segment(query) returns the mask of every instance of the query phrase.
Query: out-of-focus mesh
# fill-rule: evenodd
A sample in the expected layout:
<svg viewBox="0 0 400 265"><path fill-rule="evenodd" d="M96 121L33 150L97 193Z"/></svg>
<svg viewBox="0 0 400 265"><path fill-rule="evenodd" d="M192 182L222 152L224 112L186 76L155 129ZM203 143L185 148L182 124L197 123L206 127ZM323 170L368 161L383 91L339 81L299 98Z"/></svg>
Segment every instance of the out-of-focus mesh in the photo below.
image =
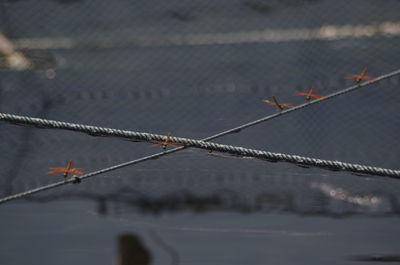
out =
<svg viewBox="0 0 400 265"><path fill-rule="evenodd" d="M399 35L382 33L383 25L399 25L399 1L352 1L296 0L190 1L147 2L127 1L38 1L19 0L1 2L0 29L33 64L32 70L15 71L3 64L0 70L0 111L10 113L80 123L187 137L200 139L275 112L275 108L260 101L275 96L281 101L296 105L304 102L304 98L292 96L297 91L305 91L313 85L316 94L325 95L352 85L354 81L343 79L346 74L358 74L366 66L370 75L375 76L395 70L400 60ZM26 200L45 201L60 198L79 198L99 201L99 212L106 213L108 204L132 207L148 212L179 211L276 211L300 214L344 215L357 213L375 215L398 214L400 210L397 181L384 178L363 177L317 169L306 169L283 163L273 164L258 160L210 156L206 151L191 149L102 175L79 184L33 196ZM394 77L366 88L267 122L217 140L218 142L271 151L398 169L400 116L399 77ZM0 184L2 197L59 180L62 176L46 175L48 167L63 167L68 159L74 159L74 166L84 168L88 172L160 151L157 147L108 138L99 138L65 131L43 130L0 123ZM336 39L305 37L295 30L329 29L327 25L339 28L347 26L356 32L375 25L378 29L371 35L341 37ZM280 34L253 42L242 38L242 33L253 33L257 36L266 29L295 36L286 40Z"/></svg>

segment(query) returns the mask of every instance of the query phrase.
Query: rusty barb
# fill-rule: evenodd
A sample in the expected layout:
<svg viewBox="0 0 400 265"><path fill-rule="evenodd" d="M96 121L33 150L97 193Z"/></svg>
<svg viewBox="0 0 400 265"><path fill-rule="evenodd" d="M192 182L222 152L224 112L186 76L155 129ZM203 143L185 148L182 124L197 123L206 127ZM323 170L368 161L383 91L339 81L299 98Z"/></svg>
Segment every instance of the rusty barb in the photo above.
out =
<svg viewBox="0 0 400 265"><path fill-rule="evenodd" d="M354 74L345 76L345 79L354 79L356 84L360 84L363 80L367 81L369 80L373 80L374 78L375 77L367 76L366 77L367 68L364 68L362 72L358 75Z"/></svg>
<svg viewBox="0 0 400 265"><path fill-rule="evenodd" d="M83 170L83 168L72 168L72 160L69 160L66 167L64 168L50 168L48 172L48 174L52 174L63 173L64 180L66 180L70 179L69 174L70 173L81 175L84 173L80 170Z"/></svg>
<svg viewBox="0 0 400 265"><path fill-rule="evenodd" d="M307 167L312 166L333 170L349 171L353 173L387 176L395 178L400 178L400 170L393 170L340 162L341 161L331 161L263 151L212 143L207 143L211 140L233 133L239 132L245 129L280 116L285 115L309 106L363 88L378 82L395 76L400 75L400 69L373 79L338 91L326 96L271 115L266 116L261 118L221 132L205 138L198 140L170 137L170 142L185 144L176 148L109 167L77 177L81 180L145 161L183 150L187 147L195 147L215 151L248 157L253 157L272 162L283 161ZM117 137L126 139L130 141L134 140L145 141L166 141L166 136L107 128L76 124L15 115L4 113L0 113L0 121L8 122L13 124L20 125L33 126L39 128L71 130L77 132L86 133L90 135L97 136ZM76 183L76 179L69 179L40 187L6 197L0 199L0 204L36 193L51 189L71 183Z"/></svg>
<svg viewBox="0 0 400 265"><path fill-rule="evenodd" d="M273 98L272 96L273 101L271 101L267 99L263 99L262 101L266 103L271 105L276 106L278 111L283 111L285 107L286 108L290 108L294 107L294 106L288 103L279 103L275 97L274 95Z"/></svg>

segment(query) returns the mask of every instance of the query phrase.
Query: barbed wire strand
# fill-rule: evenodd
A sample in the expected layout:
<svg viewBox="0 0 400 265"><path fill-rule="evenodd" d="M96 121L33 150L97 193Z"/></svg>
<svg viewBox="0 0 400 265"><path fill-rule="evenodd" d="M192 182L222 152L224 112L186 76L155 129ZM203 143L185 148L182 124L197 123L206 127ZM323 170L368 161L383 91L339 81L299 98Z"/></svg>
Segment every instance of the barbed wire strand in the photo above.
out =
<svg viewBox="0 0 400 265"><path fill-rule="evenodd" d="M143 138L136 136L130 131L92 126L56 121L48 120L37 118L32 118L24 116L20 116L4 113L0 113L0 121L3 121L15 124L34 126L38 128L53 129L62 129L86 133L93 136L106 136L111 137L134 138L138 138L137 140L147 141L150 140L163 140L164 136L157 137L153 134L147 134L153 138L151 139L145 136ZM322 98L311 101L264 117L260 119L253 121L202 139L202 141L209 141L231 133L238 132L244 129L275 118L298 110L333 98L367 86L383 80L400 74L400 69L392 72L378 77L372 80L359 84L350 87L330 94ZM173 138L170 139L173 143Z"/></svg>
<svg viewBox="0 0 400 265"><path fill-rule="evenodd" d="M0 199L0 204L35 193L53 188L70 183L78 183L82 180L91 177L120 168L147 160L156 158L162 155L184 149L186 147L194 147L213 151L230 153L230 154L257 158L265 160L269 162L277 162L282 161L308 167L310 166L337 171L347 171L355 173L362 174L385 176L400 179L400 170L395 170L348 163L337 161L325 160L286 154L269 152L222 144L211 143L190 139L174 137L186 145L184 146L160 153L144 157L93 172L80 176L74 176L70 179L37 188L21 193L13 195Z"/></svg>
<svg viewBox="0 0 400 265"><path fill-rule="evenodd" d="M302 165L313 165L334 170L346 170L354 172L352 168L358 172L367 174L371 171L376 171L376 175L383 175L399 178L399 171L372 167L335 161L323 160L261 151L248 149L239 147L234 147L247 156L251 155L251 152L266 157L262 158L272 162L279 161L285 161ZM79 177L75 176L70 179L43 186L0 199L0 204L16 199L63 185L77 182L84 179L114 170L151 159L155 159L161 156L176 152L185 149L186 145L173 149L123 163L83 175ZM385 75L383 75L373 80L350 87L331 94L323 98L307 103L298 106L257 120L214 135L196 142L201 142L204 147L205 142L225 135L230 133L239 131L243 129L291 112L305 107L355 90L394 76L400 74L400 69ZM25 117L15 115L0 113L0 121L4 121L16 124L31 125L42 128L43 124L37 124L34 122L39 120L43 121L43 119ZM73 126L70 128L47 127L45 128L64 129L76 131L77 126L79 125L61 122L57 122L53 125L67 124ZM97 136L99 132L96 129L101 127L87 126L94 130L89 130L88 134ZM214 144L217 148L221 147L223 152L227 152L233 147L230 146ZM157 135L153 140L162 140L166 137ZM185 138L171 137L171 142L177 142L177 138L181 140ZM114 130L119 133L130 131ZM106 131L113 130L109 128L102 128ZM153 134L145 134L148 136ZM121 137L119 134L117 137Z"/></svg>
<svg viewBox="0 0 400 265"><path fill-rule="evenodd" d="M378 77L372 80L367 81L332 93L322 98L311 101L282 111L262 118L242 125L209 137L201 140L206 141L214 139L230 133L239 131L244 129L275 118L281 116L285 115L309 106L315 104L321 103L322 102L333 98L368 86L381 81L395 76L400 74L400 69L392 72Z"/></svg>
<svg viewBox="0 0 400 265"><path fill-rule="evenodd" d="M228 153L233 155L250 157L268 160L268 161L275 162L281 161L298 164L298 165L319 167L334 170L352 171L351 172L385 176L392 177L400 177L400 171L395 171L387 169L382 169L374 167L370 167L345 163L337 161L331 161L285 154L269 152L230 145L221 144L186 138L176 137L170 137L171 142L182 144L185 147L193 147L212 151ZM35 125L46 127L50 125L52 126L70 128L77 128L81 132L87 132L99 134L107 136L114 136L141 141L153 142L158 141L162 144L166 136L162 135L131 131L118 130L110 128L96 127L77 124L64 123L56 121L33 118L21 116L14 117L20 121L32 122L32 119L35 119ZM4 114L0 113L0 117L6 115L11 118L9 114Z"/></svg>

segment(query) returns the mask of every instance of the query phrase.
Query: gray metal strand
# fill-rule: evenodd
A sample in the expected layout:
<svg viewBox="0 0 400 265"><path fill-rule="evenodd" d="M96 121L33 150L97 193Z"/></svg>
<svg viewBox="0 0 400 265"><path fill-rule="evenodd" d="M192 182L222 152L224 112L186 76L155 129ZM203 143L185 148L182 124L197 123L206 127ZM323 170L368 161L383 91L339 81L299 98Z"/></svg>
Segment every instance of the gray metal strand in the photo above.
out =
<svg viewBox="0 0 400 265"><path fill-rule="evenodd" d="M290 163L294 163L299 165L325 168L333 170L350 171L350 172L399 178L400 176L400 171L391 171L387 169L358 165L337 161L323 160L319 159L279 153L275 153L229 145L210 143L203 140L199 140L177 137L171 137L170 142L181 143L186 147L193 147L213 151L231 153L229 154L258 158L273 161L282 161ZM9 121L16 121L19 123L30 125L39 125L40 128L60 128L67 129L74 128L75 131L86 132L95 132L102 135L109 136L115 136L132 140L147 141L161 141L165 139L164 135L153 134L140 132L120 130L115 129L83 125L28 117L9 114L0 113L0 118ZM131 161L126 163L130 165Z"/></svg>
<svg viewBox="0 0 400 265"><path fill-rule="evenodd" d="M29 118L31 117L12 115L13 114L0 113L0 121L11 122L9 123L33 126L38 128L57 129L62 129L86 133L93 136L103 136L114 137L129 138L144 141L157 140L161 141L166 138L163 136L147 133L140 133L131 131L116 129L85 125L35 118ZM367 86L383 80L400 74L400 69L392 72L378 77L374 79L330 94L322 98L314 100L280 112L276 113L231 129L222 132L203 139L203 141L209 141L223 136L227 134L247 128L266 121L306 107L350 92ZM171 137L171 141L174 142L175 137Z"/></svg>
<svg viewBox="0 0 400 265"><path fill-rule="evenodd" d="M197 140L178 137L171 137L171 141L181 143L185 146L171 150L121 164L81 176L79 179L83 179L136 163L157 157L162 155L180 150L186 147L191 147L203 149L211 151L223 152L231 154L257 158L275 162L280 161L291 163L304 166L310 166L339 171L346 171L364 174L384 176L396 178L400 178L400 171L367 166L336 161L325 160L295 155L269 152L235 146L207 142L202 140ZM82 125L27 117L8 114L0 114L0 117L17 120L27 124L38 124L41 126L47 126L60 127L61 124L63 128L75 128L83 132L89 130L93 131L92 128L96 128L96 132L109 136L116 136L136 140L154 141L155 140L164 140L166 136L162 135L138 132L117 130L110 128L106 128Z"/></svg>
<svg viewBox="0 0 400 265"><path fill-rule="evenodd" d="M347 88L331 94L321 99L315 100L311 102L303 104L293 108L285 110L279 113L273 114L254 121L222 132L206 138L202 139L202 141L209 141L240 130L244 129L285 114L320 102L349 92L369 85L377 82L400 74L400 69L393 72L378 77L373 80ZM185 149L185 145L177 148L162 152L149 156L134 160L121 164L98 171L80 176L80 179L83 179L113 170L148 160L157 158L161 156L176 152ZM53 188L73 182L71 181L63 181L34 189L21 193L13 195L0 199L0 204L38 192ZM0 120L7 121L18 125L18 121L13 121L12 117L17 115L4 114L0 114ZM398 170L382 169L377 168L377 173L383 171L388 175L393 173L397 178ZM93 128L88 134L96 136L103 136L99 134L94 126L89 126ZM313 159L313 162L317 165L322 165L325 160ZM366 168L365 166L353 164L360 172ZM264 159L271 162L276 162L277 160L269 158ZM39 124L32 123L31 125L41 128ZM172 137L171 140L174 141L176 137ZM309 159L303 161L311 162ZM374 169L368 166L369 170ZM261 154L261 150L257 153ZM28 125L27 123L22 125ZM297 160L301 161L303 160L299 159Z"/></svg>
<svg viewBox="0 0 400 265"><path fill-rule="evenodd" d="M348 163L337 161L332 161L286 154L269 152L222 144L211 143L189 139L174 137L178 140L184 142L189 146L213 151L222 152L256 158L263 159L267 161L281 161L304 166L310 166L339 171L346 171L361 174L384 176L395 178L400 178L400 170L395 170ZM71 183L114 170L134 164L147 160L156 158L162 155L184 149L184 147L181 147L174 149L127 162L79 176L73 176L71 179L44 186L0 199L0 204L42 191L54 188L63 185Z"/></svg>
<svg viewBox="0 0 400 265"><path fill-rule="evenodd" d="M0 199L0 204L6 203L6 202L17 199L40 192L58 187L64 185L74 183L78 181L104 173L118 169L124 167L148 160L157 158L157 157L184 149L184 147L177 147L179 148L172 149L165 152L162 152L130 161L116 165L96 171L86 174L79 176L74 175L70 179L43 186L13 195L8 196Z"/></svg>
<svg viewBox="0 0 400 265"><path fill-rule="evenodd" d="M378 77L372 80L361 83L338 91L330 94L322 98L313 100L309 102L293 107L259 119L242 125L225 131L203 139L205 141L207 141L218 138L227 134L242 130L244 129L275 118L301 109L333 98L356 90L362 88L366 87L370 85L378 82L395 76L400 74L400 69L392 72Z"/></svg>
<svg viewBox="0 0 400 265"><path fill-rule="evenodd" d="M211 151L224 152L232 154L263 159L267 161L281 161L291 163L298 165L316 167L338 171L346 171L361 174L384 176L395 178L400 178L400 170L395 170L348 163L337 161L332 161L286 154L269 152L228 145L212 143L190 139L174 137L174 139L183 143L187 146L209 150ZM0 204L16 199L63 185L76 182L91 177L114 170L141 162L146 160L153 159L165 154L175 152L183 149L186 147L180 147L175 149L170 150L127 162L79 176L74 175L71 179L44 186L0 199ZM161 136L156 134L154 138L158 138Z"/></svg>
<svg viewBox="0 0 400 265"><path fill-rule="evenodd" d="M33 189L20 193L16 194L0 199L0 204L6 203L6 202L24 197L35 193L40 192L58 187L59 186L64 185L70 182L71 181L60 181L62 182L58 182L43 186Z"/></svg>

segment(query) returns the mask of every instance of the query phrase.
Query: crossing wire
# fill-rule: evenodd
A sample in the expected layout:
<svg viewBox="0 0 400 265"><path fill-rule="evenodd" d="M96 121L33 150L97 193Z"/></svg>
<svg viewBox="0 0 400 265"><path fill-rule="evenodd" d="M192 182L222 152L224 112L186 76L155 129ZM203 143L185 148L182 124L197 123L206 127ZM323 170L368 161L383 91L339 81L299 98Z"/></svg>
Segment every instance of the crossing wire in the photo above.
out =
<svg viewBox="0 0 400 265"><path fill-rule="evenodd" d="M138 140L148 141L149 140L163 140L165 136L159 136L152 134L135 135L133 132L116 129L106 128L62 122L22 116L12 115L13 114L0 113L0 121L3 121L20 125L26 125L49 129L62 129L86 133L93 136L107 136L112 137L133 138L137 137ZM365 87L375 83L400 74L400 69L392 72L378 77L372 80L346 88L330 94L322 98L311 101L264 117L259 119L219 133L203 139L201 141L209 141L226 135L232 133L238 132L244 129L289 113L296 111L314 104L317 104L333 98ZM171 138L172 143L174 138Z"/></svg>
<svg viewBox="0 0 400 265"><path fill-rule="evenodd" d="M398 178L400 174L399 170L384 169L340 162L282 154L250 149L239 147L209 143L205 142L234 132L237 132L241 130L260 123L277 117L332 98L372 84L377 82L400 74L400 69L395 71L381 76L373 80L350 87L331 94L323 98L307 103L298 106L257 120L222 132L198 141L190 139L171 137L171 142L187 141L188 146L191 146L205 149L261 158L271 162L282 161L307 166L316 166L334 170L345 170L360 173L387 176ZM29 125L41 128L63 129L83 132L97 136L111 136L129 138L146 141L155 140L162 141L166 136L111 129L93 126L89 126L20 116L8 114L0 113L0 121L6 121L14 124ZM75 176L73 178L37 188L0 199L0 204L29 195L70 183L76 183L83 179L121 168L148 160L157 158L164 155L183 150L187 146L182 146L177 148L147 156L93 172L83 175L79 177Z"/></svg>
<svg viewBox="0 0 400 265"><path fill-rule="evenodd" d="M178 151L183 149L186 147L193 147L205 149L213 151L226 152L231 154L257 158L263 159L269 162L275 162L282 161L296 164L302 166L312 166L337 171L348 171L361 174L376 175L385 176L400 179L400 170L394 170L374 167L356 164L346 163L338 161L334 161L318 159L300 156L269 152L227 145L211 143L190 139L180 138L174 137L186 144L181 147L160 153L148 156L135 160L113 166L80 176L74 176L70 179L34 189L0 199L0 204L35 193L53 188L70 183L79 183L84 179L120 168L147 160L156 158L162 155Z"/></svg>
<svg viewBox="0 0 400 265"><path fill-rule="evenodd" d="M179 143L186 147L191 147L209 150L210 151L225 152L233 155L244 156L262 159L272 162L276 162L280 161L298 164L301 166L311 166L335 170L350 171L356 173L385 176L398 178L400 175L400 171L357 165L335 161L324 160L300 156L269 152L229 145L213 143L207 142L203 140L196 140L187 138L175 137L171 137L170 142ZM0 113L0 117L5 117L16 120L24 124L26 123L31 124L33 121L42 128L46 128L50 125L55 126L58 128L73 128L77 129L81 132L88 132L109 136L115 136L129 139L129 140L154 142L155 140L164 143L159 139L164 139L167 137L162 135L131 131L127 131L101 127L97 127L78 124L67 123L49 120L33 118Z"/></svg>

